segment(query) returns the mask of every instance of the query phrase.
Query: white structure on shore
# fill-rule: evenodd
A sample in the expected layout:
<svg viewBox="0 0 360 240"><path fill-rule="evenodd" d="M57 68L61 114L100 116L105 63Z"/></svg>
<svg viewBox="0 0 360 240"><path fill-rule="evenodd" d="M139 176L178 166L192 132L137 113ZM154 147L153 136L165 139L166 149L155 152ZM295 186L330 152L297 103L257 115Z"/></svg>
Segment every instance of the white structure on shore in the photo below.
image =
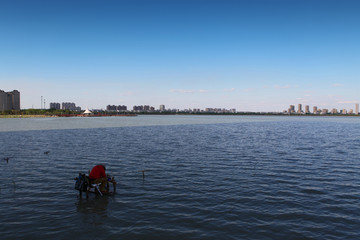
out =
<svg viewBox="0 0 360 240"><path fill-rule="evenodd" d="M92 113L87 107L85 111L83 114L86 115L91 115Z"/></svg>

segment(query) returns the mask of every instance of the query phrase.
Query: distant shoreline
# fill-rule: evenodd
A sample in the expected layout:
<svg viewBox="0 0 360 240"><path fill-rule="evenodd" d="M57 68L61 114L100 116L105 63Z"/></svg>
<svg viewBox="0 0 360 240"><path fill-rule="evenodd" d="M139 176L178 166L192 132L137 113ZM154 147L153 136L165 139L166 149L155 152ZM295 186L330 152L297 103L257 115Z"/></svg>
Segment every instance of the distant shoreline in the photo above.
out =
<svg viewBox="0 0 360 240"><path fill-rule="evenodd" d="M125 114L107 115L88 115L78 114L66 114L62 115L0 115L0 118L48 118L67 117L115 117L121 117L134 116L138 116L135 114Z"/></svg>
<svg viewBox="0 0 360 240"><path fill-rule="evenodd" d="M55 117L57 116L45 115L0 115L0 118L42 118Z"/></svg>
<svg viewBox="0 0 360 240"><path fill-rule="evenodd" d="M287 116L292 117L296 116L301 117L312 117L310 116L317 117L360 117L360 115L350 114L294 114L272 113L183 113L139 113L133 114L135 113L123 114L97 114L93 115L73 114L62 114L58 115L44 114L7 114L1 115L0 113L0 118L42 118L65 117L131 117L141 115L159 115L168 116L173 115L173 116L177 115L188 116Z"/></svg>

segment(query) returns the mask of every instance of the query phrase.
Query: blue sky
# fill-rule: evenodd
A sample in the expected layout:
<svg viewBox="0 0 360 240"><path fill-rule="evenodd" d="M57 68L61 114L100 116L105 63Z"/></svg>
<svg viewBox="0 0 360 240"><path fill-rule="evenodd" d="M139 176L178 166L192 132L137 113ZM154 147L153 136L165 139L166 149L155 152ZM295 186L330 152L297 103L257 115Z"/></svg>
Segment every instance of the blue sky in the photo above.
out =
<svg viewBox="0 0 360 240"><path fill-rule="evenodd" d="M36 0L0 0L0 89L7 91L15 89L21 91L21 108L40 108L41 95L45 98L47 106L50 102L74 102L83 108L105 108L108 104L132 106L137 105L150 105L158 108L160 104L165 104L167 108L235 108L239 111L281 111L299 103L322 108L354 108L354 103L359 103L360 77L360 1L306 0L240 0L236 1L192 0L142 1L138 0L118 1L100 0L96 1Z"/></svg>

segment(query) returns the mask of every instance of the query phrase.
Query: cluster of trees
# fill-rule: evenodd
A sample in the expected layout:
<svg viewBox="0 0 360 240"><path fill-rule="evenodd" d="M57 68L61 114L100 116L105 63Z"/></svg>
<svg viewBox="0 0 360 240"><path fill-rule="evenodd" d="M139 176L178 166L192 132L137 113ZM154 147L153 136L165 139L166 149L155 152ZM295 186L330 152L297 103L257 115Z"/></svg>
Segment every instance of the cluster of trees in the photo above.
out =
<svg viewBox="0 0 360 240"><path fill-rule="evenodd" d="M67 110L46 109L45 109L25 109L21 110L8 110L0 112L0 115L54 115L71 114L79 114L79 112Z"/></svg>

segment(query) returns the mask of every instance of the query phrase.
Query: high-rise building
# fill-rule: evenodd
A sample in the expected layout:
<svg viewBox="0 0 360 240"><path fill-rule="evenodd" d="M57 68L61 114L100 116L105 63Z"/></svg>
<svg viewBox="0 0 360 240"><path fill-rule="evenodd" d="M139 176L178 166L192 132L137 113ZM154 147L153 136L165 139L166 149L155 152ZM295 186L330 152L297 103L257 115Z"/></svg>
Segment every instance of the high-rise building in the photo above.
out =
<svg viewBox="0 0 360 240"><path fill-rule="evenodd" d="M143 111L144 109L145 108L141 105L139 106L133 106L133 111Z"/></svg>
<svg viewBox="0 0 360 240"><path fill-rule="evenodd" d="M7 92L5 92L1 90L0 91L0 110L2 111L9 110L8 103L8 96Z"/></svg>
<svg viewBox="0 0 360 240"><path fill-rule="evenodd" d="M290 105L289 109L288 110L289 113L294 113L295 111L295 106L294 105Z"/></svg>
<svg viewBox="0 0 360 240"><path fill-rule="evenodd" d="M123 105L120 105L116 107L116 110L119 111L127 111L127 106Z"/></svg>
<svg viewBox="0 0 360 240"><path fill-rule="evenodd" d="M20 110L20 92L16 90L13 91L8 93L10 95L11 101L11 106L12 104L11 108L14 110Z"/></svg>
<svg viewBox="0 0 360 240"><path fill-rule="evenodd" d="M62 105L62 110L66 110L77 111L81 111L81 107L78 107L74 104L76 103L67 102L63 102Z"/></svg>
<svg viewBox="0 0 360 240"><path fill-rule="evenodd" d="M106 108L107 111L127 111L127 106L123 105L117 105L119 106L113 105L108 105Z"/></svg>
<svg viewBox="0 0 360 240"><path fill-rule="evenodd" d="M310 105L306 105L305 108L305 113L308 114L310 113L309 106Z"/></svg>
<svg viewBox="0 0 360 240"><path fill-rule="evenodd" d="M54 109L59 110L60 108L60 103L57 103L54 102L50 103L50 109Z"/></svg>
<svg viewBox="0 0 360 240"><path fill-rule="evenodd" d="M0 90L0 110L3 111L8 110L8 100L7 93L2 90Z"/></svg>
<svg viewBox="0 0 360 240"><path fill-rule="evenodd" d="M76 107L75 103L65 102L63 102L62 105L62 110L71 110L75 108Z"/></svg>
<svg viewBox="0 0 360 240"><path fill-rule="evenodd" d="M108 105L106 108L107 111L116 111L116 106L114 105Z"/></svg>
<svg viewBox="0 0 360 240"><path fill-rule="evenodd" d="M318 111L317 106L314 106L313 109L313 114L317 114Z"/></svg>
<svg viewBox="0 0 360 240"><path fill-rule="evenodd" d="M336 108L333 108L331 111L332 114L337 114L338 112Z"/></svg>
<svg viewBox="0 0 360 240"><path fill-rule="evenodd" d="M160 105L160 111L165 111L165 105Z"/></svg>
<svg viewBox="0 0 360 240"><path fill-rule="evenodd" d="M150 112L154 112L155 110L155 108L149 105L141 105L139 106L133 106L133 111L137 111L139 112L143 111Z"/></svg>
<svg viewBox="0 0 360 240"><path fill-rule="evenodd" d="M298 104L298 109L297 113L302 113L302 104Z"/></svg>
<svg viewBox="0 0 360 240"><path fill-rule="evenodd" d="M13 110L20 110L20 92L16 90L14 90L11 92L5 92L2 90L0 90L0 111Z"/></svg>
<svg viewBox="0 0 360 240"><path fill-rule="evenodd" d="M358 115L359 113L359 104L357 104L359 103L355 104L355 114Z"/></svg>

